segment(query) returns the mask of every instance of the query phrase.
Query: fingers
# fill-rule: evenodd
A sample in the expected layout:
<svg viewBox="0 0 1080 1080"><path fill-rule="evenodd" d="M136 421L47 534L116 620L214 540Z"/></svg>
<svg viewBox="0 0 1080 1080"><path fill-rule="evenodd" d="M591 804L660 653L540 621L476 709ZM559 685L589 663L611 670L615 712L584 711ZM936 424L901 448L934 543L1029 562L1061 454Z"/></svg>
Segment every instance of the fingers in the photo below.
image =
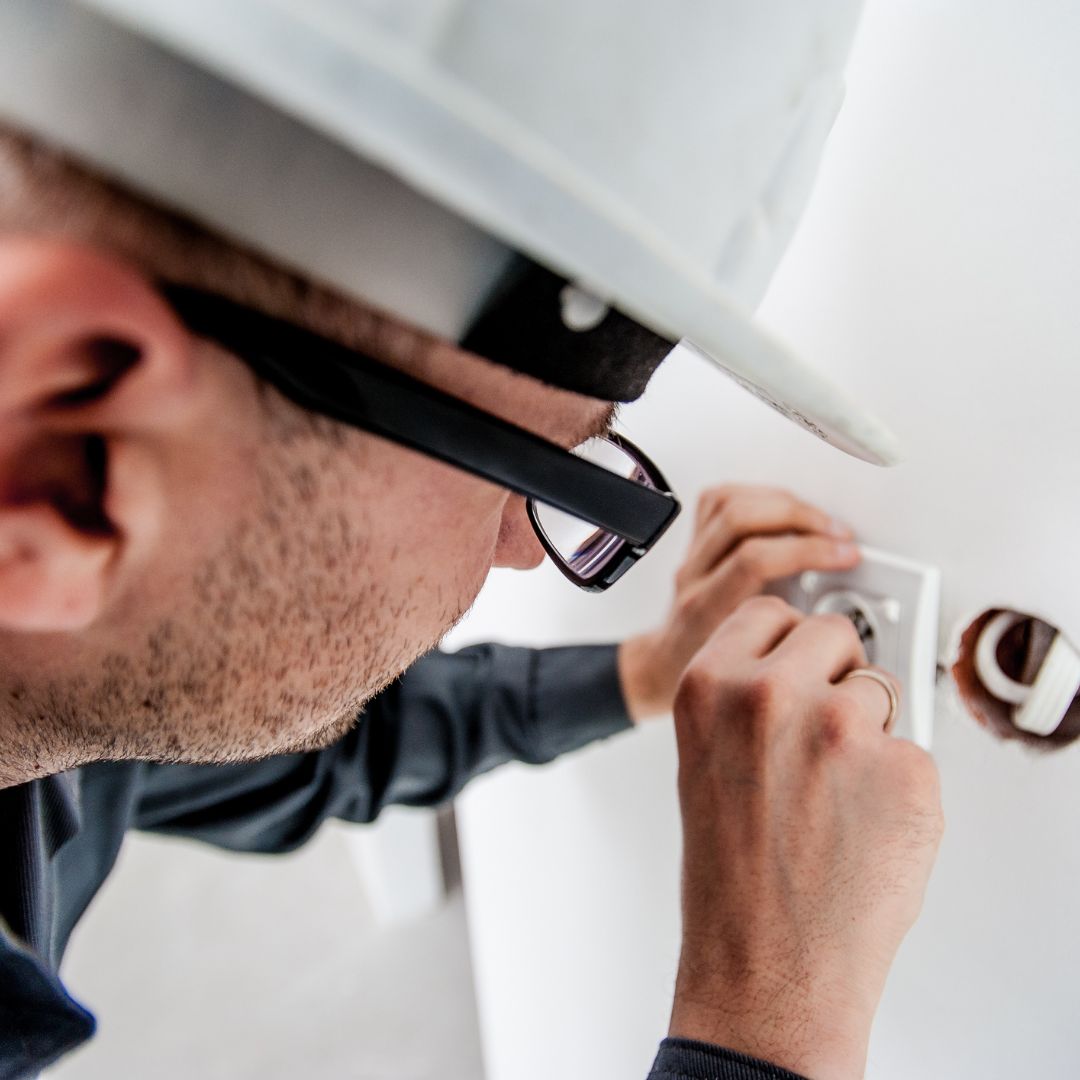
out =
<svg viewBox="0 0 1080 1080"><path fill-rule="evenodd" d="M624 690L631 692L627 702L634 717L665 713L671 708L682 672L717 627L745 601L761 594L771 582L809 570L835 571L853 568L861 556L851 540L850 530L831 521L826 514L786 492L773 489L732 486L710 488L701 496L691 549L675 578L675 597L664 623L639 646L620 650ZM748 639L759 654L769 651L792 625L788 616L777 625L755 625L756 634ZM649 676L638 678L638 672L647 670Z"/></svg>
<svg viewBox="0 0 1080 1080"><path fill-rule="evenodd" d="M830 684L834 683L853 669L867 666L867 659L864 647L852 622L843 615L831 614L808 618L790 632L774 651L775 661L792 670L792 674L805 679L816 678ZM879 688L879 693L884 697L886 692Z"/></svg>
<svg viewBox="0 0 1080 1080"><path fill-rule="evenodd" d="M875 729L889 733L895 725L901 694L901 687L895 677L883 669L866 667L867 671L873 671L887 681L893 688L897 705L895 711L888 690L876 680L865 675L846 679L836 686L832 695L836 701L847 703L861 717L867 718Z"/></svg>
<svg viewBox="0 0 1080 1080"><path fill-rule="evenodd" d="M773 489L729 487L709 489L699 500L695 538L682 572L689 579L705 575L737 549L741 543L751 537L777 536L783 534L817 534L835 542L851 541L851 532L847 527L835 522L819 509L794 497L790 493ZM829 569L836 565L834 561L828 564Z"/></svg>
<svg viewBox="0 0 1080 1080"><path fill-rule="evenodd" d="M809 708L797 708L792 700L790 720L798 717L832 741L853 732L868 731L884 732L893 725L900 698L900 686L892 675L868 665L865 650L852 621L838 614L806 616L777 598L765 596L747 600L721 624L687 670L698 681L726 670L753 687L773 684L787 688L789 695L803 700ZM873 672L886 679L896 695L896 709L888 689L870 675L845 679L854 670Z"/></svg>
<svg viewBox="0 0 1080 1080"><path fill-rule="evenodd" d="M741 542L734 553L693 586L695 606L707 614L713 609L730 610L746 599L760 594L766 586L781 579L810 570L833 570L850 568L858 562L858 551L853 549L838 553L837 542L824 537L788 535L777 537L752 537Z"/></svg>
<svg viewBox="0 0 1080 1080"><path fill-rule="evenodd" d="M806 687L808 694L813 694L814 681L826 692L818 696L822 706L814 712L818 721L835 729L838 725L846 731L856 727L879 732L889 732L895 724L901 690L896 678L882 669L869 666L864 647L852 622L842 615L831 614L807 618L797 625L777 646L771 658L786 674L789 679ZM848 678L854 670L867 673L853 678ZM879 679L885 680L889 686L882 685Z"/></svg>
<svg viewBox="0 0 1080 1080"><path fill-rule="evenodd" d="M708 664L710 654L722 660L725 667L741 658L760 658L771 652L805 617L794 608L776 597L756 597L741 604L737 610L720 625L701 653L702 662Z"/></svg>

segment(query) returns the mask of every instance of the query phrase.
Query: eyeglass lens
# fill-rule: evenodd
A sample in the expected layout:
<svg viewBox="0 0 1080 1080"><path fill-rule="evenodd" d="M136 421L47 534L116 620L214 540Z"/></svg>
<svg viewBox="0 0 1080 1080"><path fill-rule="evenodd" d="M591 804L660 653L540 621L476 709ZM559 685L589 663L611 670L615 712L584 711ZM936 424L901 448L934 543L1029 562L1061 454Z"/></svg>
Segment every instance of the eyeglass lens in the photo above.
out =
<svg viewBox="0 0 1080 1080"><path fill-rule="evenodd" d="M623 538L544 504L534 503L536 520L552 547L570 570L583 579L591 578L601 572L625 545ZM574 450L576 454L618 475L649 487L654 487L641 465L634 456L610 440L596 437Z"/></svg>

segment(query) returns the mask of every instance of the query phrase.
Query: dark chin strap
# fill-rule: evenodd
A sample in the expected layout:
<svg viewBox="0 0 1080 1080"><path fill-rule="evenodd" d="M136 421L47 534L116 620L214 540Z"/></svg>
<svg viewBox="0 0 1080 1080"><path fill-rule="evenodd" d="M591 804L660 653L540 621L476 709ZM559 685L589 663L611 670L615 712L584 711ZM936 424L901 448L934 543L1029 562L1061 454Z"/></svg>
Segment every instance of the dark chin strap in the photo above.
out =
<svg viewBox="0 0 1080 1080"><path fill-rule="evenodd" d="M469 351L563 389L606 400L628 402L640 397L654 371L675 345L610 307L595 327L574 331L563 319L563 294L568 281L520 255L458 344Z"/></svg>

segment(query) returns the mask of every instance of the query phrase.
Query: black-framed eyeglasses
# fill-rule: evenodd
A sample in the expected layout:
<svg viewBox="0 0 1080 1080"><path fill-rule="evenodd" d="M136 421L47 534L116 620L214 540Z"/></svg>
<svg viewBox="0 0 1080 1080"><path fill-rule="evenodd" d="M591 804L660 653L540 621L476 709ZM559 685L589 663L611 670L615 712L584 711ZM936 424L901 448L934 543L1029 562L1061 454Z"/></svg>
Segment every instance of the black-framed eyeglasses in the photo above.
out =
<svg viewBox="0 0 1080 1080"><path fill-rule="evenodd" d="M651 549L681 510L658 468L624 437L611 435L591 440L574 453L321 335L209 292L163 282L160 289L183 323L194 333L220 343L296 404L431 456L525 496L530 520L545 550L568 579L587 591L605 590Z"/></svg>

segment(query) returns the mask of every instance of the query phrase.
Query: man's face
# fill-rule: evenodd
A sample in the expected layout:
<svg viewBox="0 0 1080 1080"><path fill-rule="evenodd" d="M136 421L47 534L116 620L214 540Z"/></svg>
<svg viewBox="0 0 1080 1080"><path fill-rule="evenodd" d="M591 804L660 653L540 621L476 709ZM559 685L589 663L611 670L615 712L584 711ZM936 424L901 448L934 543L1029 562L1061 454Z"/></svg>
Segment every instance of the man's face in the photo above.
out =
<svg viewBox="0 0 1080 1080"><path fill-rule="evenodd" d="M471 604L492 565L532 567L544 558L519 497L431 459L297 408L257 380L244 364L210 343L191 338L137 270L116 258L59 243L0 238L0 476L0 670L20 713L33 709L44 745L33 751L72 764L97 757L143 757L197 761L238 759L328 742L350 725L362 703L434 644ZM569 447L606 427L611 406L544 385L400 328L387 359L421 379Z"/></svg>

